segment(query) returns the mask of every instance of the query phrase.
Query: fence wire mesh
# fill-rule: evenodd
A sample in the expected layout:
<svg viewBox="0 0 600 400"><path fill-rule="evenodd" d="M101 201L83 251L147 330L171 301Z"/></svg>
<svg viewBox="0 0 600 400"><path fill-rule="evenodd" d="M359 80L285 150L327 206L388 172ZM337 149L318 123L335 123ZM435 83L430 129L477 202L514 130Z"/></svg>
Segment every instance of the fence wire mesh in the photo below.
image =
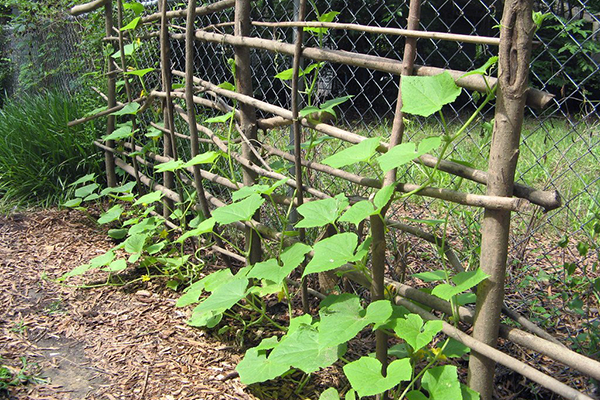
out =
<svg viewBox="0 0 600 400"><path fill-rule="evenodd" d="M546 17L535 35L536 44L532 56L530 82L532 87L553 93L555 97L550 106L542 111L527 108L527 119L523 131L517 181L542 189L557 189L562 195L563 207L545 214L532 209L515 215L511 255L513 260L523 262L530 259L554 262L556 243L562 236L571 235L573 247L579 240L590 244L590 252L582 260L586 264L598 259L596 230L600 208L600 157L598 113L600 94L600 5L593 0L555 1L535 1L535 9ZM398 88L398 78L392 74L344 65L326 63L321 68L312 100L317 104L338 96L353 95L338 111L338 122L365 136L385 136L390 130ZM424 2L419 29L484 36L498 36L502 3L498 1L464 0L434 0ZM45 86L57 85L72 91L77 80L72 78L87 68L80 68L70 75L63 73L64 60L82 59L77 43L79 27L77 18L66 23L51 25L26 43L30 48L28 53L13 46L13 54L19 70L32 66L42 46L57 48L56 57L50 57L38 64L48 77ZM343 2L339 0L314 0L306 20L315 20L325 13L336 11L335 21L373 26L404 28L409 4L400 0ZM401 60L405 38L344 30L327 30L323 35L307 34L306 45L381 56L396 60ZM417 64L467 71L483 65L498 50L491 46L419 39ZM252 49L254 96L285 108L290 108L290 91L283 81L274 77L278 72L291 67L291 57ZM493 117L493 109L485 109L474 125L455 143L449 157L485 170L490 140L489 126ZM196 75L214 83L234 82L228 60L233 58L233 49L227 45L196 42ZM294 20L294 2L260 0L254 3L252 20L279 22ZM477 243L481 213L461 207L450 210L460 216L459 226L467 260L473 257L472 245ZM450 130L462 124L481 101L480 95L464 91L459 100L443 111ZM423 198L393 210L395 219L422 218L426 215L442 215L448 211L441 202ZM408 121L408 139L418 139L441 131L440 116L435 123L411 117ZM140 68L159 68L159 50L158 39L144 40L139 52ZM214 25L213 31L232 34L233 27L225 23L233 20L233 11L197 18L197 27ZM255 26L253 35L291 43L294 37L292 28ZM333 193L340 191L339 185L324 174L312 171L308 177L311 184L322 191ZM171 67L182 72L185 68L184 41L171 40ZM280 148L290 145L288 129L269 132L270 143ZM314 160L320 160L344 146L325 142L314 148ZM160 87L160 74L156 72L146 76L148 89ZM457 187L468 184L455 179L445 182L445 187ZM156 12L156 2L144 2L148 12ZM406 172L407 182L418 170L414 168ZM144 89L134 81L135 96ZM185 20L172 20L173 25L185 25ZM474 185L468 188L483 193L481 188ZM363 194L356 188L351 188L356 194Z"/></svg>

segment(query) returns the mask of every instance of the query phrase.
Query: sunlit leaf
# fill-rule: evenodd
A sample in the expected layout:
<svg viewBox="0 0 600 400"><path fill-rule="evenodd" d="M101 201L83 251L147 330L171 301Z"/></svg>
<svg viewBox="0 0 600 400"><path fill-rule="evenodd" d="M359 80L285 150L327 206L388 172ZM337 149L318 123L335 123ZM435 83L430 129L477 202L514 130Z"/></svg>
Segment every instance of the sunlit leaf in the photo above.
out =
<svg viewBox="0 0 600 400"><path fill-rule="evenodd" d="M213 211L212 215L217 222L222 225L240 221L247 221L251 219L254 214L265 201L259 194L254 194L238 202L234 203L218 208Z"/></svg>
<svg viewBox="0 0 600 400"><path fill-rule="evenodd" d="M443 322L439 320L427 321L424 325L422 318L416 314L410 314L403 318L396 320L394 330L399 337L403 339L416 351L429 344L435 335L441 331Z"/></svg>
<svg viewBox="0 0 600 400"><path fill-rule="evenodd" d="M342 193L335 197L308 202L303 204L297 208L298 213L304 218L296 224L297 228L321 227L335 222L341 212L348 206L349 202L345 195Z"/></svg>
<svg viewBox="0 0 600 400"><path fill-rule="evenodd" d="M411 379L412 373L412 367L409 358L394 361L389 364L386 378L382 374L382 365L377 359L369 357L361 357L361 358L344 366L343 370L349 381L360 397L371 396L381 393L394 387L401 381L407 381Z"/></svg>
<svg viewBox="0 0 600 400"><path fill-rule="evenodd" d="M219 157L219 153L213 151L210 151L200 154L197 155L183 165L184 169L195 165L203 164L207 164L214 163L215 160Z"/></svg>
<svg viewBox="0 0 600 400"><path fill-rule="evenodd" d="M467 271L459 273L451 277L451 281L455 284L455 286L448 284L439 284L433 289L432 294L445 300L450 300L450 298L475 286L490 276L485 273L479 268L473 271Z"/></svg>
<svg viewBox="0 0 600 400"><path fill-rule="evenodd" d="M97 222L100 224L104 224L109 223L115 221L119 219L124 210L121 205L115 205L101 215Z"/></svg>
<svg viewBox="0 0 600 400"><path fill-rule="evenodd" d="M429 392L429 400L462 399L462 394L460 384L457 373L457 366L444 365L431 368L425 371L421 380L422 387Z"/></svg>
<svg viewBox="0 0 600 400"><path fill-rule="evenodd" d="M136 17L126 25L121 28L121 31L124 31L135 30L139 24L141 20L141 17Z"/></svg>
<svg viewBox="0 0 600 400"><path fill-rule="evenodd" d="M401 81L402 111L409 114L417 115L427 117L440 110L444 105L454 102L461 92L461 88L457 86L452 77L448 72L444 72L434 76L403 76Z"/></svg>
<svg viewBox="0 0 600 400"><path fill-rule="evenodd" d="M375 154L376 150L380 143L381 137L376 137L374 138L367 139L357 144L338 152L337 152L323 160L322 163L330 166L334 168L339 168L359 162L366 162Z"/></svg>
<svg viewBox="0 0 600 400"><path fill-rule="evenodd" d="M377 161L384 172L391 170L407 163L439 147L441 143L441 137L431 137L422 140L417 150L414 142L403 143L393 147L386 153L378 157Z"/></svg>
<svg viewBox="0 0 600 400"><path fill-rule="evenodd" d="M125 115L135 115L141 107L139 103L135 102L132 102L127 104L121 109L110 114L113 115L118 116Z"/></svg>
<svg viewBox="0 0 600 400"><path fill-rule="evenodd" d="M126 75L134 75L140 77L140 78L149 73L154 71L156 69L152 68L145 68L147 69L134 70L125 72Z"/></svg>
<svg viewBox="0 0 600 400"><path fill-rule="evenodd" d="M358 243L358 238L355 233L347 232L329 237L318 242L313 246L314 254L312 259L306 267L303 276L313 273L328 271L339 267L349 262L355 261L356 257L354 252Z"/></svg>
<svg viewBox="0 0 600 400"><path fill-rule="evenodd" d="M164 195L162 192L157 190L157 191L152 192L144 195L137 199L133 204L134 205L146 205L151 204L151 203L160 201Z"/></svg>

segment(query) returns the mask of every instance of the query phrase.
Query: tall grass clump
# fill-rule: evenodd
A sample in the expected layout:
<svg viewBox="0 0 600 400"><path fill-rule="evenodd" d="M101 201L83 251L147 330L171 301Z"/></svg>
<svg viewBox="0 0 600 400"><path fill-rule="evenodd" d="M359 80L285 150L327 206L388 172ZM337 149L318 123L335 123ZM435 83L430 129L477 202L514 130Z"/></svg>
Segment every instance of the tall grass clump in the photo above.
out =
<svg viewBox="0 0 600 400"><path fill-rule="evenodd" d="M0 207L33 205L48 206L62 201L68 194L68 185L82 175L91 172L99 173L101 159L93 144L95 133L94 125L90 124L68 127L67 122L80 117L86 112L80 106L81 102L67 94L49 91L34 95L29 95L16 99L8 99L0 111Z"/></svg>

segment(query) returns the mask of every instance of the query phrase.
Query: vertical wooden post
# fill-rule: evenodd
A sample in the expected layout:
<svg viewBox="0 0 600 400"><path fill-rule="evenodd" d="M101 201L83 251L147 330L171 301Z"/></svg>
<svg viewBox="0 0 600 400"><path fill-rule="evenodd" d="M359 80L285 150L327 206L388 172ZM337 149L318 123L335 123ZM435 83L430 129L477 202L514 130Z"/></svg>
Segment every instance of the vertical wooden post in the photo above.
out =
<svg viewBox="0 0 600 400"><path fill-rule="evenodd" d="M291 108L293 121L292 128L294 148L294 170L297 187L296 191L297 207L299 207L303 204L302 163L301 164L302 154L301 146L302 138L302 130L299 119L299 105L300 101L299 90L299 72L300 68L303 43L303 27L297 27L295 34L295 48L293 62L292 87L291 90ZM305 313L309 313L308 294L308 286L305 278L303 278L301 287L302 289L302 297L301 295L303 310ZM297 17L297 21L303 21L305 16L306 0L300 0L298 4ZM299 228L299 240L304 243L305 237L305 228Z"/></svg>
<svg viewBox="0 0 600 400"><path fill-rule="evenodd" d="M380 300L384 298L385 287L384 286L384 278L386 255L386 243L384 217L391 203L390 201L383 209L380 215L375 215L370 218L371 225L372 241L371 251L372 255L372 301ZM399 83L397 102L390 140L390 148L402 142L404 130L404 124L402 108L401 86ZM413 70L414 63L416 55L416 38L406 38L406 41L404 50L402 75L411 75ZM385 376L387 367L387 335L382 331L377 330L376 333L376 357L382 364L382 372ZM419 27L421 4L421 0L411 0L409 6L409 12L407 28L411 30L417 30ZM396 168L387 173L384 178L382 187L393 184L396 180Z"/></svg>
<svg viewBox="0 0 600 400"><path fill-rule="evenodd" d="M122 71L127 71L127 66L124 48L124 34L121 29L123 25L123 7L122 0L117 0L117 18L118 38L120 57ZM143 194L145 190L140 178L138 162L136 157L131 157L134 170L138 193ZM133 97L131 91L131 87L128 75L123 75L128 103L133 101ZM131 115L130 118L132 125L132 130L134 133L130 139L131 146L135 146L135 133L137 129L137 120L135 115Z"/></svg>
<svg viewBox="0 0 600 400"><path fill-rule="evenodd" d="M236 87L239 93L251 96L253 95L250 54L248 47L237 46L234 49L235 53ZM236 36L249 36L251 28L250 14L251 8L251 0L236 0L235 5L235 19L234 32ZM257 141L257 126L255 109L253 106L241 103L240 108L240 123L242 132L246 135L250 142ZM248 227L246 235L246 242L248 253L249 263L253 264L261 260L261 247L260 236ZM244 185L249 186L254 185L257 180L257 174L249 169L243 168L243 181ZM247 143L243 142L242 147L242 156L250 160L254 163L258 163L255 156ZM259 212L254 217L258 222L259 218Z"/></svg>
<svg viewBox="0 0 600 400"><path fill-rule="evenodd" d="M163 147L164 156L176 158L176 144L173 133L174 129L173 122L173 106L170 95L171 89L170 50L169 52L169 39L166 14L167 8L167 0L161 0L159 6L161 13L160 42L161 74L163 91L165 91L166 95L163 105L164 128L170 133L163 136L163 140L164 148ZM163 172L163 185L170 190L174 187L174 173L170 171ZM163 203L163 215L166 219L173 209L174 203L165 196Z"/></svg>
<svg viewBox="0 0 600 400"><path fill-rule="evenodd" d="M113 61L109 55L107 62L107 77L108 75L107 89L108 107L109 109L116 106L116 98L115 69ZM114 154L109 151L105 151L105 163L107 183L109 187L116 187L116 178ZM109 37L113 35L113 20L112 3L110 0L105 6L105 28L106 36ZM115 116L110 114L107 118L107 135L109 135L115 130ZM106 142L107 147L114 148L115 144L113 140L110 140Z"/></svg>
<svg viewBox="0 0 600 400"><path fill-rule="evenodd" d="M528 84L529 65L531 53L531 42L535 30L532 18L532 0L508 0L505 1L500 34L498 86L494 128L489 156L487 194L494 196L512 197L515 173L519 152L519 144ZM485 210L482 226L482 238L480 268L491 276L479 285L477 292L477 302L473 338L492 346L496 345L503 301L511 211ZM495 361L473 351L470 357L468 385L481 394L481 400L492 400L494 381Z"/></svg>

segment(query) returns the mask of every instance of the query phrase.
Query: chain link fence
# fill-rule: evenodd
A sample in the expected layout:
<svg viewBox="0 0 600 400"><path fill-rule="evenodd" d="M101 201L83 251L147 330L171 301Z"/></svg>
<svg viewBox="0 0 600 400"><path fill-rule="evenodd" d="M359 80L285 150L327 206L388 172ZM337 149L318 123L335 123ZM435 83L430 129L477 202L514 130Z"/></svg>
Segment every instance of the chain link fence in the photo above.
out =
<svg viewBox="0 0 600 400"><path fill-rule="evenodd" d="M543 111L528 109L523 133L517 181L543 189L557 189L563 197L563 207L546 213L527 211L515 215L511 255L514 261L541 260L555 264L556 244L562 236L570 235L572 246L583 242L591 249L581 261L587 265L598 258L597 237L594 231L599 226L600 198L600 157L598 112L600 95L600 3L596 0L550 1L535 1L535 9L546 17L535 35L530 81L532 87L553 93L555 97L551 105ZM351 99L339 107L338 122L367 136L389 136L398 88L398 78L391 74L350 66L324 63L315 79L311 100L315 105L339 96L352 95ZM77 78L85 71L102 69L97 65L83 65L78 39L82 28L75 18L46 25L24 40L11 44L15 71L37 68L39 72L28 75L45 78L36 83L46 86L58 86L70 91L77 90ZM498 36L502 5L501 1L463 0L433 0L422 3L421 30L485 36ZM337 0L319 0L312 3L306 20L314 20L332 11L337 12L334 21L384 27L404 28L409 4L403 1L362 0L348 3ZM322 34L308 33L306 45L376 55L398 60L402 57L405 38L344 30L325 30ZM468 71L483 65L498 50L492 46L419 39L417 64ZM290 89L275 74L291 67L291 57L262 51L252 50L255 97L286 108L290 108ZM480 213L460 207L448 211L442 202L419 199L393 210L395 219L418 218L450 212L459 216L455 231L461 233L465 257L476 259ZM492 108L484 110L478 119L454 145L450 158L485 170L490 138L489 126L493 117ZM225 44L197 43L196 75L214 83L233 82L229 59L233 59L233 49ZM288 22L295 13L293 1L258 0L254 3L252 19L256 21ZM464 91L458 101L445 108L443 116L450 130L465 122L481 101L480 95ZM441 118L434 122L411 117L408 121L408 137L415 140L442 130ZM142 41L139 56L140 68L159 68L158 38ZM233 11L198 18L197 27L212 25L216 32L232 33ZM293 28L255 26L253 35L292 43ZM312 170L308 178L312 185L323 191L338 192L337 183ZM172 69L185 70L184 42L171 40ZM289 130L282 129L268 133L272 144L281 148L290 145ZM344 146L325 141L314 148L314 159L319 160ZM160 86L160 74L156 72L145 77L148 89ZM157 11L156 1L142 2L148 12ZM439 186L456 187L468 184L456 179ZM407 180L420 171L415 167L407 171ZM174 25L185 25L184 19L172 21ZM134 85L136 96L144 89L138 85ZM480 187L470 186L470 190L485 190ZM65 68L65 62L75 63ZM361 195L359 187L353 191Z"/></svg>

